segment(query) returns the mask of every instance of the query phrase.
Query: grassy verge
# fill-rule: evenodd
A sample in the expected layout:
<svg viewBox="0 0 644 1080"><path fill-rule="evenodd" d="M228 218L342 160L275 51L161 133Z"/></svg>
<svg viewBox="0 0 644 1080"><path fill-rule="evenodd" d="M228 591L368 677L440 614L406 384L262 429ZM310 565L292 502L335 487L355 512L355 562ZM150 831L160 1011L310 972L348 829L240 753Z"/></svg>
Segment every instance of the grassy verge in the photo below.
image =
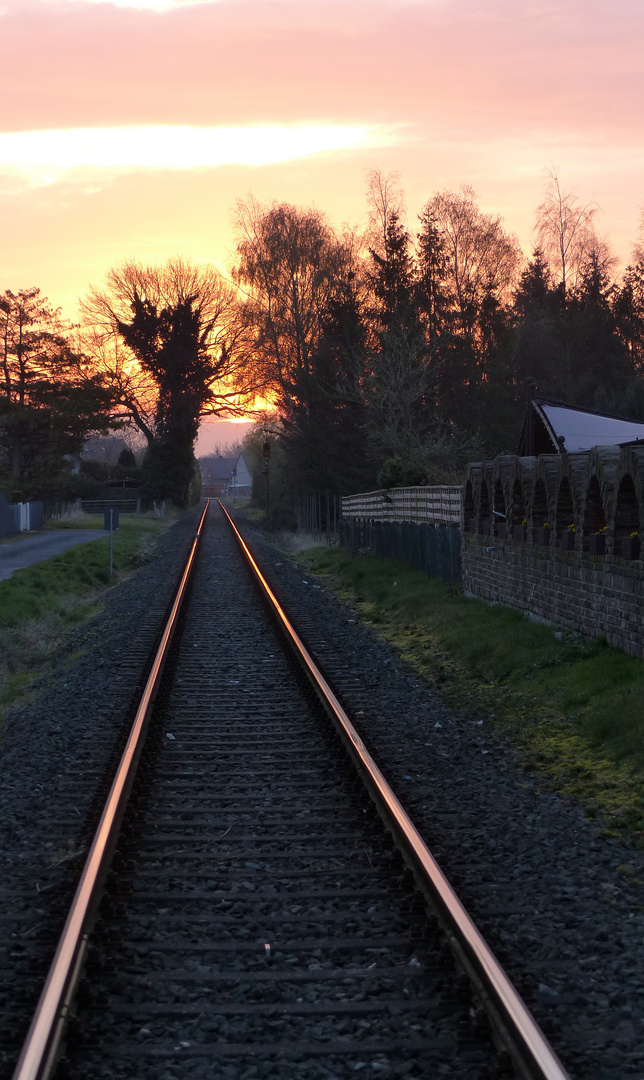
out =
<svg viewBox="0 0 644 1080"><path fill-rule="evenodd" d="M159 537L173 521L142 517L121 517L119 531L113 534L113 578L109 577L109 536L75 546L48 560L17 571L8 580L0 582L0 717L8 705L24 698L33 679L49 670L70 652L71 631L84 622L98 610L102 596L106 590L151 557ZM92 517L86 527L96 528L98 518ZM75 527L85 527L83 522Z"/></svg>
<svg viewBox="0 0 644 1080"><path fill-rule="evenodd" d="M525 766L542 777L542 783L579 803L590 818L598 818L605 831L644 843L644 721L641 704L644 694L644 664L599 641L564 630L557 641L556 628L532 623L517 612L464 597L461 590L410 569L406 564L366 554L354 558L339 548L315 548L298 556L309 572L326 578L330 587L354 604L361 618L370 622L447 702L467 716L486 719L486 729L510 740L520 751Z"/></svg>
<svg viewBox="0 0 644 1080"><path fill-rule="evenodd" d="M229 512L240 514L245 520L254 525L263 525L266 518L266 511L260 508L252 507L248 504L239 503L234 507L230 501L226 500L225 505Z"/></svg>

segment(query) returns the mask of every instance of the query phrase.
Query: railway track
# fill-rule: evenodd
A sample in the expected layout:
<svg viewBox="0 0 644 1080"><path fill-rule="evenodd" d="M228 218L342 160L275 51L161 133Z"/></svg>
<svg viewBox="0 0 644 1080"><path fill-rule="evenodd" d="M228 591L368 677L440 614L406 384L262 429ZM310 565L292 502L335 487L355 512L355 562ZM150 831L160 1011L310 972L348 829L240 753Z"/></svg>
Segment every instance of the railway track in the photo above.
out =
<svg viewBox="0 0 644 1080"><path fill-rule="evenodd" d="M156 705L143 701L135 725L148 732L125 812L112 791L117 841L104 820L78 890L84 908L67 922L74 940L60 943L59 956L67 955L67 968L54 967L14 1077L30 1080L51 1075L80 1078L292 1078L311 1080L351 1077L536 1077L563 1080L565 1072L496 965L351 727L342 736L343 709L296 641L294 654L283 646L288 620L275 601L261 599L228 524L213 506L204 533L187 606L171 645L160 686L152 678L147 692ZM96 843L112 861L106 881ZM126 796L132 781L129 773L114 783ZM140 752L132 741L123 758L135 763ZM62 1018L69 1019L61 1049L56 1045ZM98 908L90 877L103 894ZM324 706L314 688L328 691ZM71 1005L77 973L81 980Z"/></svg>

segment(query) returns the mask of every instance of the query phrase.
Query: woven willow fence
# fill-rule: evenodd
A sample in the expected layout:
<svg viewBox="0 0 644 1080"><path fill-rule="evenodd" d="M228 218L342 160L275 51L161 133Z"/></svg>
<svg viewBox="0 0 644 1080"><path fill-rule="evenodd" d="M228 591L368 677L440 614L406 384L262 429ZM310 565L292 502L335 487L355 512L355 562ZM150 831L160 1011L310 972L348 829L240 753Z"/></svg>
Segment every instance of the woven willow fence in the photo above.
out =
<svg viewBox="0 0 644 1080"><path fill-rule="evenodd" d="M342 517L376 521L399 521L436 522L461 525L462 488L458 486L419 486L376 491L342 498Z"/></svg>

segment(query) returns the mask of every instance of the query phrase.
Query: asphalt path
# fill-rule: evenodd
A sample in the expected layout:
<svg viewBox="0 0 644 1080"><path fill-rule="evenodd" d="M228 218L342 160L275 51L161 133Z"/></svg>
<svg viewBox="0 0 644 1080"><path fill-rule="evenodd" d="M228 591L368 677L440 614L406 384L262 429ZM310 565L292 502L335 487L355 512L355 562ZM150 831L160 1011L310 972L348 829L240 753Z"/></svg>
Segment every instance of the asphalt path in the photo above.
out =
<svg viewBox="0 0 644 1080"><path fill-rule="evenodd" d="M38 534L6 544L0 544L0 581L10 578L14 571L48 559L76 545L108 536L107 532L101 529L70 529L68 530L55 530Z"/></svg>

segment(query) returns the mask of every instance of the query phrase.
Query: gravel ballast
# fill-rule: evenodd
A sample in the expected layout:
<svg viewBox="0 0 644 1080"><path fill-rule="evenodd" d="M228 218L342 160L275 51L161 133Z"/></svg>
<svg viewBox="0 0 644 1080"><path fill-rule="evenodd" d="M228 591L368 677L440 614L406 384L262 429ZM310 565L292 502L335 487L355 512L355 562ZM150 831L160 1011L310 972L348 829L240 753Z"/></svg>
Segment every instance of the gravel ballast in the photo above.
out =
<svg viewBox="0 0 644 1080"><path fill-rule="evenodd" d="M644 1077L644 870L642 852L602 835L578 808L544 789L538 779L523 772L513 749L487 731L487 723L463 719L448 709L369 626L361 625L354 610L258 535L241 526L263 569L296 626L351 712L359 731L457 891L575 1080L617 1080Z"/></svg>
<svg viewBox="0 0 644 1080"><path fill-rule="evenodd" d="M359 1072L365 1079L508 1080L509 1076L467 989L458 978L437 921L431 918L338 741L260 601L225 522L211 510L181 638L168 663L115 856L79 994L77 1021L68 1040L62 1074L80 1080L131 1078L138 1080L219 1080L348 1080Z"/></svg>

